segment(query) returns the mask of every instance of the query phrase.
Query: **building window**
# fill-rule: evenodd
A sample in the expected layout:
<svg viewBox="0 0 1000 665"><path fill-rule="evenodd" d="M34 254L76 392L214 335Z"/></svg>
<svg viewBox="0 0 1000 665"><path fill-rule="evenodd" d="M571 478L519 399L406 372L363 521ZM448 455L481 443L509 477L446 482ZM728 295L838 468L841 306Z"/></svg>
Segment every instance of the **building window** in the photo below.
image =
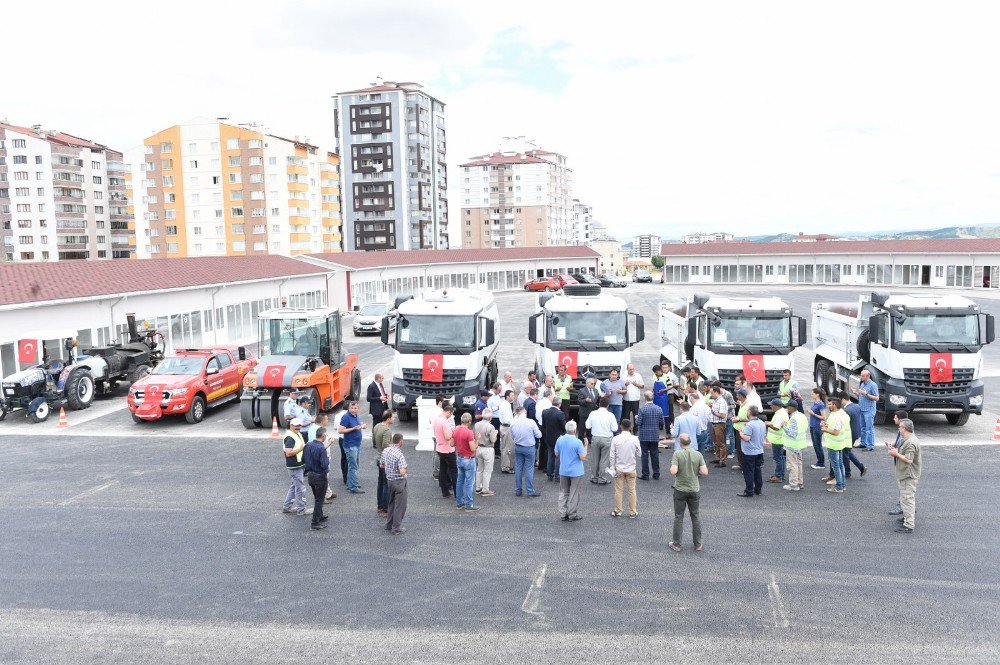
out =
<svg viewBox="0 0 1000 665"><path fill-rule="evenodd" d="M172 143L168 142L162 142L160 145L160 153L172 153Z"/></svg>
<svg viewBox="0 0 1000 665"><path fill-rule="evenodd" d="M177 235L178 226L174 225L175 226L165 226L165 235L169 236L173 236Z"/></svg>
<svg viewBox="0 0 1000 665"><path fill-rule="evenodd" d="M172 243L168 242L166 246L167 253L178 253L178 249L179 247L178 243Z"/></svg>
<svg viewBox="0 0 1000 665"><path fill-rule="evenodd" d="M227 140L227 150L239 150L239 138L231 138Z"/></svg>
<svg viewBox="0 0 1000 665"><path fill-rule="evenodd" d="M242 207L231 207L231 216L236 217L244 217L244 211Z"/></svg>

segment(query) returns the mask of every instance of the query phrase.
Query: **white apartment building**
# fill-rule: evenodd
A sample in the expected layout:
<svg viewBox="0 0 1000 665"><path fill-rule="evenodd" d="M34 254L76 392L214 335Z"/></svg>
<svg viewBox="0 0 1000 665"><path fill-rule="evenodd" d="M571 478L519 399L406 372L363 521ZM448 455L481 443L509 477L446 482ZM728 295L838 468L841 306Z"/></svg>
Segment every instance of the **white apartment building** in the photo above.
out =
<svg viewBox="0 0 1000 665"><path fill-rule="evenodd" d="M643 258L648 259L659 254L662 243L660 236L651 234L642 234L634 236L632 245L631 256L634 258Z"/></svg>
<svg viewBox="0 0 1000 665"><path fill-rule="evenodd" d="M703 233L699 232L684 235L680 242L684 244L693 244L715 242L727 242L733 240L733 234L724 232L719 232Z"/></svg>
<svg viewBox="0 0 1000 665"><path fill-rule="evenodd" d="M589 247L599 253L600 257L598 260L598 272L602 274L619 275L624 273L625 267L625 258L621 243L617 240L611 239L603 239L599 240L593 240L589 243Z"/></svg>
<svg viewBox="0 0 1000 665"><path fill-rule="evenodd" d="M600 222L591 218L590 223L590 240L595 241L610 240L612 239L608 233L604 225Z"/></svg>
<svg viewBox="0 0 1000 665"><path fill-rule="evenodd" d="M591 241L592 207L582 202L578 199L573 199L573 222L575 242L572 244L581 245L586 245Z"/></svg>
<svg viewBox="0 0 1000 665"><path fill-rule="evenodd" d="M62 132L45 130L39 125L27 128L0 121L0 222L2 241L1 261L52 261L82 259L133 258L135 249L134 229L130 208L130 185L122 154L103 145Z"/></svg>
<svg viewBox="0 0 1000 665"><path fill-rule="evenodd" d="M446 249L449 245L445 117L444 103L430 95L418 83L384 81L380 79L369 87L335 94L335 131L343 160L342 179L345 202L344 250Z"/></svg>

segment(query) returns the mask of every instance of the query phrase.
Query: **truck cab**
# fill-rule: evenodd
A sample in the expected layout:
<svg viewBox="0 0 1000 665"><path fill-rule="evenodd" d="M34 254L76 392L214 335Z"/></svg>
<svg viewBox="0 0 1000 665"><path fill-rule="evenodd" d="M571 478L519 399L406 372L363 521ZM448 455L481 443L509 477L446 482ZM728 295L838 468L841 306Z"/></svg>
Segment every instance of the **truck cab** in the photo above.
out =
<svg viewBox="0 0 1000 665"><path fill-rule="evenodd" d="M528 339L537 345L534 367L540 379L555 374L557 365L567 365L568 373L573 377L575 391L585 386L585 374L592 373L599 379L606 379L614 368L624 375L626 365L631 361L630 348L644 339L644 320L641 315L630 312L626 301L619 297L603 293L600 286L590 284L566 285L561 293L553 295L544 294L537 297L535 313L529 318Z"/></svg>
<svg viewBox="0 0 1000 665"><path fill-rule="evenodd" d="M670 362L676 371L692 361L706 378L718 379L727 390L733 390L736 377L742 373L750 377L755 363L763 363L763 380L754 381L754 386L765 404L776 397L783 372L788 369L794 374L793 351L804 343L806 338L806 322L802 317L794 316L790 307L778 298L735 298L695 294L686 301L674 304L660 303L661 362Z"/></svg>
<svg viewBox="0 0 1000 665"><path fill-rule="evenodd" d="M476 289L451 288L429 291L416 297L408 296L397 298L393 316L382 319L382 343L395 348L391 389L393 406L402 421L410 420L415 413L417 398L443 395L453 400L456 408L470 410L477 400L480 391L492 385L497 379L497 344L495 332L498 311L492 292Z"/></svg>

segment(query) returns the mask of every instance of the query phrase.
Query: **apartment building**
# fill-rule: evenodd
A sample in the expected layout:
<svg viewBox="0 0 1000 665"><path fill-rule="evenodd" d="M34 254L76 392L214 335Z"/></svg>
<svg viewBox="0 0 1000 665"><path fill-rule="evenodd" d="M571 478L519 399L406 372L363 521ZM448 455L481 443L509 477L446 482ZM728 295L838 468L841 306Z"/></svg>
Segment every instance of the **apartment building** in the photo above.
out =
<svg viewBox="0 0 1000 665"><path fill-rule="evenodd" d="M335 94L335 127L340 153L343 157L342 182L345 201L344 246L346 250L441 249L449 246L446 156L445 104L428 94L418 83L379 80L366 88Z"/></svg>
<svg viewBox="0 0 1000 665"><path fill-rule="evenodd" d="M137 199L135 203L139 241L138 255L143 258L267 254L291 255L341 250L339 156L324 150L304 139L275 136L256 125L234 125L215 119L197 119L168 128L147 138L132 158Z"/></svg>
<svg viewBox="0 0 1000 665"><path fill-rule="evenodd" d="M593 218L592 207L582 202L578 199L573 199L573 225L575 242L573 244L584 246L590 243Z"/></svg>
<svg viewBox="0 0 1000 665"><path fill-rule="evenodd" d="M575 204L572 195L572 172L564 155L539 149L521 151L505 150L475 157L462 165L462 225L455 244L466 248L554 246L579 244L575 220Z"/></svg>
<svg viewBox="0 0 1000 665"><path fill-rule="evenodd" d="M610 240L611 238L603 224L597 220L591 219L590 224L590 240L595 241Z"/></svg>
<svg viewBox="0 0 1000 665"><path fill-rule="evenodd" d="M649 234L642 234L634 236L632 244L631 255L634 258L640 258L649 259L653 256L659 255L662 244L661 237L657 235Z"/></svg>
<svg viewBox="0 0 1000 665"><path fill-rule="evenodd" d="M712 242L728 242L733 240L733 234L725 232L713 232L705 233L699 232L683 235L681 241L682 244L696 244Z"/></svg>
<svg viewBox="0 0 1000 665"><path fill-rule="evenodd" d="M44 130L39 124L29 128L0 122L0 218L2 250L0 261L51 261L85 259L129 259L135 256L135 237L128 170L121 153L92 141L58 131Z"/></svg>

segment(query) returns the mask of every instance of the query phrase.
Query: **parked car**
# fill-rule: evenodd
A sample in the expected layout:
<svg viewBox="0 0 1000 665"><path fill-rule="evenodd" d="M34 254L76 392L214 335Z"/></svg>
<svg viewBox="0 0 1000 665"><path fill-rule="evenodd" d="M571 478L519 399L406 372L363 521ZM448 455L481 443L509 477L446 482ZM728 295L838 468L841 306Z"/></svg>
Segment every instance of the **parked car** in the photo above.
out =
<svg viewBox="0 0 1000 665"><path fill-rule="evenodd" d="M353 331L356 336L367 334L380 334L383 318L389 315L389 330L394 332L396 325L396 320L394 316L390 316L392 309L390 303L370 303L365 305L356 313L353 323Z"/></svg>
<svg viewBox="0 0 1000 665"><path fill-rule="evenodd" d="M551 276L560 283L560 286L564 286L568 284L576 284L579 282L574 277L568 274L555 274Z"/></svg>
<svg viewBox="0 0 1000 665"><path fill-rule="evenodd" d="M561 283L554 277L541 277L530 280L523 286L526 291L542 291L549 292L556 291L562 288Z"/></svg>
<svg viewBox="0 0 1000 665"><path fill-rule="evenodd" d="M579 283L584 284L601 285L601 281L595 276L590 274L580 273L573 273L571 276Z"/></svg>
<svg viewBox="0 0 1000 665"><path fill-rule="evenodd" d="M240 398L240 389L244 376L258 363L251 351L243 347L227 345L193 349L182 349L162 360L151 372L131 386L128 397L128 407L135 422L153 421L167 415L184 415L189 423L196 424L204 418L206 410Z"/></svg>
<svg viewBox="0 0 1000 665"><path fill-rule="evenodd" d="M612 288L622 288L626 287L628 282L625 279L615 275L609 274L604 274L597 277L602 286Z"/></svg>
<svg viewBox="0 0 1000 665"><path fill-rule="evenodd" d="M632 281L638 283L652 283L652 277L651 273L647 270L643 269L638 269L633 272L632 277Z"/></svg>

